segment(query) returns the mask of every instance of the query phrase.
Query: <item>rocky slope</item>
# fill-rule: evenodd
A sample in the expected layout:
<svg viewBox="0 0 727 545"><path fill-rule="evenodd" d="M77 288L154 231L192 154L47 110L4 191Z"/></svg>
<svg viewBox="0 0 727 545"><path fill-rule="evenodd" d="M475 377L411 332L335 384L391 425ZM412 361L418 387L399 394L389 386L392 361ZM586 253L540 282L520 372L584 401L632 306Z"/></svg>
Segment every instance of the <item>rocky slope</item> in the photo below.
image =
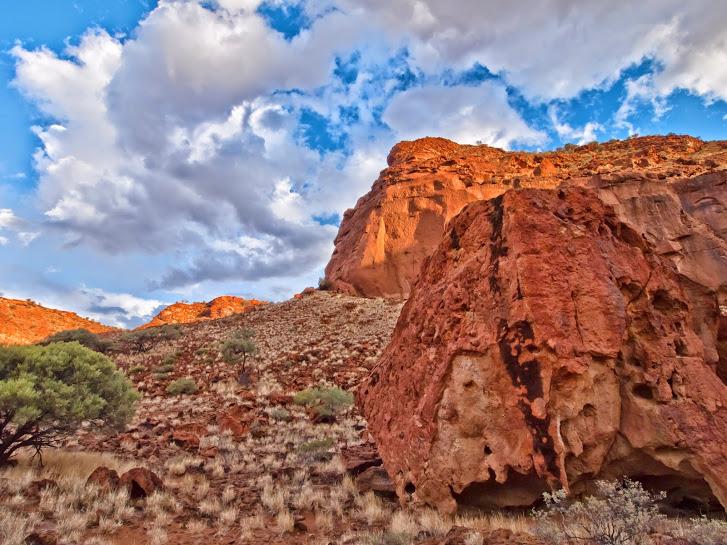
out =
<svg viewBox="0 0 727 545"><path fill-rule="evenodd" d="M703 249L704 241L721 242L719 224L710 229L685 213L664 195L635 191L649 181L644 179L613 207L603 203L603 191L581 188L509 191L497 198L468 205L450 224L433 255L425 263L383 357L360 390L359 399L389 474L395 479L399 497L420 500L451 513L462 503L492 507L532 505L544 490L563 487L575 493L584 490L592 479L631 475L658 488L668 490L674 503L696 502L706 507L717 500L727 508L727 384L718 377L720 321L725 319L715 291L705 287L727 281L722 249ZM679 271L671 256L685 257L687 243L716 259L700 269L696 262ZM697 194L688 203L712 198L702 179L682 182ZM654 241L622 218L641 209L644 226L655 237ZM604 191L618 193L617 183Z"/></svg>
<svg viewBox="0 0 727 545"><path fill-rule="evenodd" d="M190 303L178 302L163 309L149 322L139 327L141 329L169 324L183 324L206 320L223 318L244 312L264 303L257 300L248 300L233 296L220 296L209 302L198 302Z"/></svg>
<svg viewBox="0 0 727 545"><path fill-rule="evenodd" d="M338 291L367 296L406 297L425 259L437 246L448 222L469 202L496 197L511 188L550 188L575 185L598 188L604 200L616 205L620 217L634 224L640 233L652 242L660 241L659 252L694 256L685 267L698 283L712 288L725 278L720 276L724 258L721 242L718 250L712 250L716 239L723 241L727 235L727 142L706 142L687 136L654 136L575 147L548 153L507 152L486 146L459 145L446 139L430 138L401 143L393 148L388 158L388 168L382 172L369 193L360 199L355 208L345 213L336 241L335 251L326 269L326 276ZM634 197L649 196L635 204Z"/></svg>
<svg viewBox="0 0 727 545"><path fill-rule="evenodd" d="M53 334L61 331L73 329L85 329L94 333L102 333L114 331L113 328L79 316L72 312L57 310L44 307L32 301L0 298L0 345L21 344L30 344L40 341Z"/></svg>

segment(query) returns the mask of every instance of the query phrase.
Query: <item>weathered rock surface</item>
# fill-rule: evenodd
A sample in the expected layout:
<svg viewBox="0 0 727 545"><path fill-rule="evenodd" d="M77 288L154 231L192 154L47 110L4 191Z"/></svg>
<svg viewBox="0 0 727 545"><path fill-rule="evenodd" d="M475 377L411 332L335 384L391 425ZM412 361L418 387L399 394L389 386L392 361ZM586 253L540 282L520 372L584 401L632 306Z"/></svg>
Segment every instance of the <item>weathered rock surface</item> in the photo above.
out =
<svg viewBox="0 0 727 545"><path fill-rule="evenodd" d="M551 188L574 185L598 188L604 199L621 201L616 211L622 219L634 224L638 231L662 242L661 252L678 252L681 266L695 275L701 285L708 278L714 281L718 266L714 251L708 249L715 238L727 238L727 142L706 142L687 136L653 136L570 148L546 153L507 152L486 146L459 145L446 139L430 138L401 143L393 148L388 158L389 167L383 171L369 193L360 199L355 208L344 213L333 256L326 269L326 276L336 290L356 295L406 298L424 260L437 247L448 221L471 202L495 197L512 188ZM693 231L695 222L700 225L697 236Z"/></svg>
<svg viewBox="0 0 727 545"><path fill-rule="evenodd" d="M139 327L141 329L170 324L181 324L218 319L245 312L265 303L257 300L248 300L233 296L220 296L209 302L197 302L191 303L179 302L166 307L149 322Z"/></svg>
<svg viewBox="0 0 727 545"><path fill-rule="evenodd" d="M450 224L435 252L426 262L399 319L391 342L357 396L385 464L402 500L411 497L452 513L461 502L493 507L531 505L545 489L563 487L577 494L594 478L613 479L628 475L669 491L674 501L727 502L727 387L717 371L724 368L723 296L727 274L723 250L724 225L714 218L713 185L724 186L723 172L673 184L684 186L669 196L655 190L649 179L633 183L625 196L621 185L599 182L596 189L574 188L510 191L499 197L469 205ZM614 208L603 203L609 193L615 195ZM688 259L700 251L703 267ZM693 216L678 211L702 206Z"/></svg>
<svg viewBox="0 0 727 545"><path fill-rule="evenodd" d="M103 333L112 331L116 329L82 317L72 312L46 308L32 301L0 298L0 345L31 344L41 341L51 335L62 331L74 329L85 329L93 333Z"/></svg>

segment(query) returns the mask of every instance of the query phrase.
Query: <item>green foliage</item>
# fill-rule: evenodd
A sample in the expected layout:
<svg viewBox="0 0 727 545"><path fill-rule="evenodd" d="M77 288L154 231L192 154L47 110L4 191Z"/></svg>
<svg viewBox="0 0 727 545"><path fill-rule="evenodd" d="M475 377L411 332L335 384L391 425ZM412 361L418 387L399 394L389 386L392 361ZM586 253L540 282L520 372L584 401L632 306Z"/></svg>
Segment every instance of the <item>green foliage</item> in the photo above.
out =
<svg viewBox="0 0 727 545"><path fill-rule="evenodd" d="M48 337L38 344L45 345L62 342L76 342L94 351L104 353L111 347L111 341L103 338L85 329L76 329L58 332Z"/></svg>
<svg viewBox="0 0 727 545"><path fill-rule="evenodd" d="M311 408L319 415L323 416L335 414L349 407L353 404L353 394L336 387L317 387L301 391L295 394L294 399L294 403Z"/></svg>
<svg viewBox="0 0 727 545"><path fill-rule="evenodd" d="M181 331L179 327L175 325L166 325L162 326L142 329L130 332L121 337L122 341L132 345L138 352L143 352L147 351L157 343L163 341L172 341L178 339L181 335Z"/></svg>
<svg viewBox="0 0 727 545"><path fill-rule="evenodd" d="M147 368L143 365L137 365L132 367L128 370L128 374L131 375L135 375L144 372Z"/></svg>
<svg viewBox="0 0 727 545"><path fill-rule="evenodd" d="M586 497L581 501L569 501L564 490L543 494L545 507L533 513L540 523L536 528L538 534L547 542L567 544L590 543L597 545L637 545L644 542L658 520L664 517L659 514L656 502L664 498L664 494L653 494L645 490L639 482L626 479L620 482L596 481L596 494Z"/></svg>
<svg viewBox="0 0 727 545"><path fill-rule="evenodd" d="M175 369L177 361L179 357L179 352L175 352L168 355L162 360L160 365L156 367L155 372L156 376L164 376L171 372Z"/></svg>
<svg viewBox="0 0 727 545"><path fill-rule="evenodd" d="M183 378L174 381L169 384L166 389L166 392L171 395L177 395L192 394L197 392L197 388L196 384L193 379L187 378Z"/></svg>
<svg viewBox="0 0 727 545"><path fill-rule="evenodd" d="M297 452L305 459L311 461L321 461L329 458L329 450L334 444L334 440L331 438L323 438L325 439L312 440L302 444L297 448Z"/></svg>
<svg viewBox="0 0 727 545"><path fill-rule="evenodd" d="M120 429L131 419L138 396L128 380L107 357L74 342L36 346L0 348L0 465L7 462L18 448L31 447L39 451L76 430L84 420L98 421L111 428Z"/></svg>
<svg viewBox="0 0 727 545"><path fill-rule="evenodd" d="M323 291L327 291L331 289L332 289L333 286L331 281L324 277L320 277L318 282L318 286L319 290Z"/></svg>
<svg viewBox="0 0 727 545"><path fill-rule="evenodd" d="M275 407L269 410L268 414L270 418L276 421L282 421L286 422L291 420L291 415L289 411L281 407Z"/></svg>
<svg viewBox="0 0 727 545"><path fill-rule="evenodd" d="M253 331L245 329L237 333L230 337L224 342L221 350L223 359L226 362L233 365L240 365L244 373L248 357L254 357L259 351L253 339L254 335Z"/></svg>

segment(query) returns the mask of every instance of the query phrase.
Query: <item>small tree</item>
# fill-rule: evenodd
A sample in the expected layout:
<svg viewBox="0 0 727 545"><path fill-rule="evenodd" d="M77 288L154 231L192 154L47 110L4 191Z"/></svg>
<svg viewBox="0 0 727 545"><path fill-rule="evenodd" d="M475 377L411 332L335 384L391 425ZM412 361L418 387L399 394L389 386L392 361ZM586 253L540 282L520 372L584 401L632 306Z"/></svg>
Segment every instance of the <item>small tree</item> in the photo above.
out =
<svg viewBox="0 0 727 545"><path fill-rule="evenodd" d="M50 336L38 344L45 345L62 342L76 342L94 351L104 353L111 347L111 341L103 338L85 329L75 329L58 332Z"/></svg>
<svg viewBox="0 0 727 545"><path fill-rule="evenodd" d="M664 494L653 494L645 490L639 482L626 478L621 482L597 481L595 494L586 497L581 501L569 501L564 490L543 494L545 505L544 509L534 512L534 516L542 523L536 527L537 533L548 542L567 544L583 543L590 545L636 545L648 542L648 536L654 525L663 516L659 514L656 502L664 498Z"/></svg>
<svg viewBox="0 0 727 545"><path fill-rule="evenodd" d="M76 430L83 421L94 420L109 428L122 429L132 416L138 395L128 380L107 357L73 342L52 344L46 346L0 347L0 466L6 464L19 448L32 447L40 456L42 448L53 445Z"/></svg>
<svg viewBox="0 0 727 545"><path fill-rule="evenodd" d="M145 352L152 348L157 342L166 341L172 341L177 339L182 335L178 325L167 325L154 327L137 330L128 333L122 336L121 340L130 344L138 352Z"/></svg>
<svg viewBox="0 0 727 545"><path fill-rule="evenodd" d="M225 341L222 348L222 354L224 361L232 365L240 366L241 373L240 378L247 377L247 369L246 367L248 358L255 356L259 351L253 339L254 335L253 331L246 329L237 333Z"/></svg>

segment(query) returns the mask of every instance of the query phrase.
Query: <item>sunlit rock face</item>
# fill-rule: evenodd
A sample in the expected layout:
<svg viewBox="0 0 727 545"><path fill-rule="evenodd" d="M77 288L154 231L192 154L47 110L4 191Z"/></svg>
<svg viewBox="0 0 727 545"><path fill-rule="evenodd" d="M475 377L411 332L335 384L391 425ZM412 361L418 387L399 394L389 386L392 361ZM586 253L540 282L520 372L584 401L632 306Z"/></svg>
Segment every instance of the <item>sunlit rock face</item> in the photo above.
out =
<svg viewBox="0 0 727 545"><path fill-rule="evenodd" d="M706 142L687 136L654 136L576 147L545 153L508 152L486 146L459 145L446 139L430 138L401 143L393 148L388 158L388 165L368 193L360 199L354 208L345 213L336 241L334 253L326 269L326 276L336 290L364 296L407 297L425 259L437 246L448 222L471 202L495 197L510 189L567 187L576 186L597 188L603 201L613 204L620 218L632 224L639 234L657 245L657 251L679 257L675 261L686 276L713 289L723 283L724 242L727 232L727 142Z"/></svg>
<svg viewBox="0 0 727 545"><path fill-rule="evenodd" d="M721 173L699 175L670 181L638 175L611 180L595 174L566 188L511 190L493 199L469 204L450 222L415 281L388 348L359 391L357 398L401 499L421 501L451 513L464 503L493 507L532 505L544 490L563 487L577 494L595 479L613 479L628 475L670 492L670 501L727 506L727 387L724 381L724 306L720 307L727 275L721 205L725 179ZM703 146L691 139L675 139L675 143Z"/></svg>

